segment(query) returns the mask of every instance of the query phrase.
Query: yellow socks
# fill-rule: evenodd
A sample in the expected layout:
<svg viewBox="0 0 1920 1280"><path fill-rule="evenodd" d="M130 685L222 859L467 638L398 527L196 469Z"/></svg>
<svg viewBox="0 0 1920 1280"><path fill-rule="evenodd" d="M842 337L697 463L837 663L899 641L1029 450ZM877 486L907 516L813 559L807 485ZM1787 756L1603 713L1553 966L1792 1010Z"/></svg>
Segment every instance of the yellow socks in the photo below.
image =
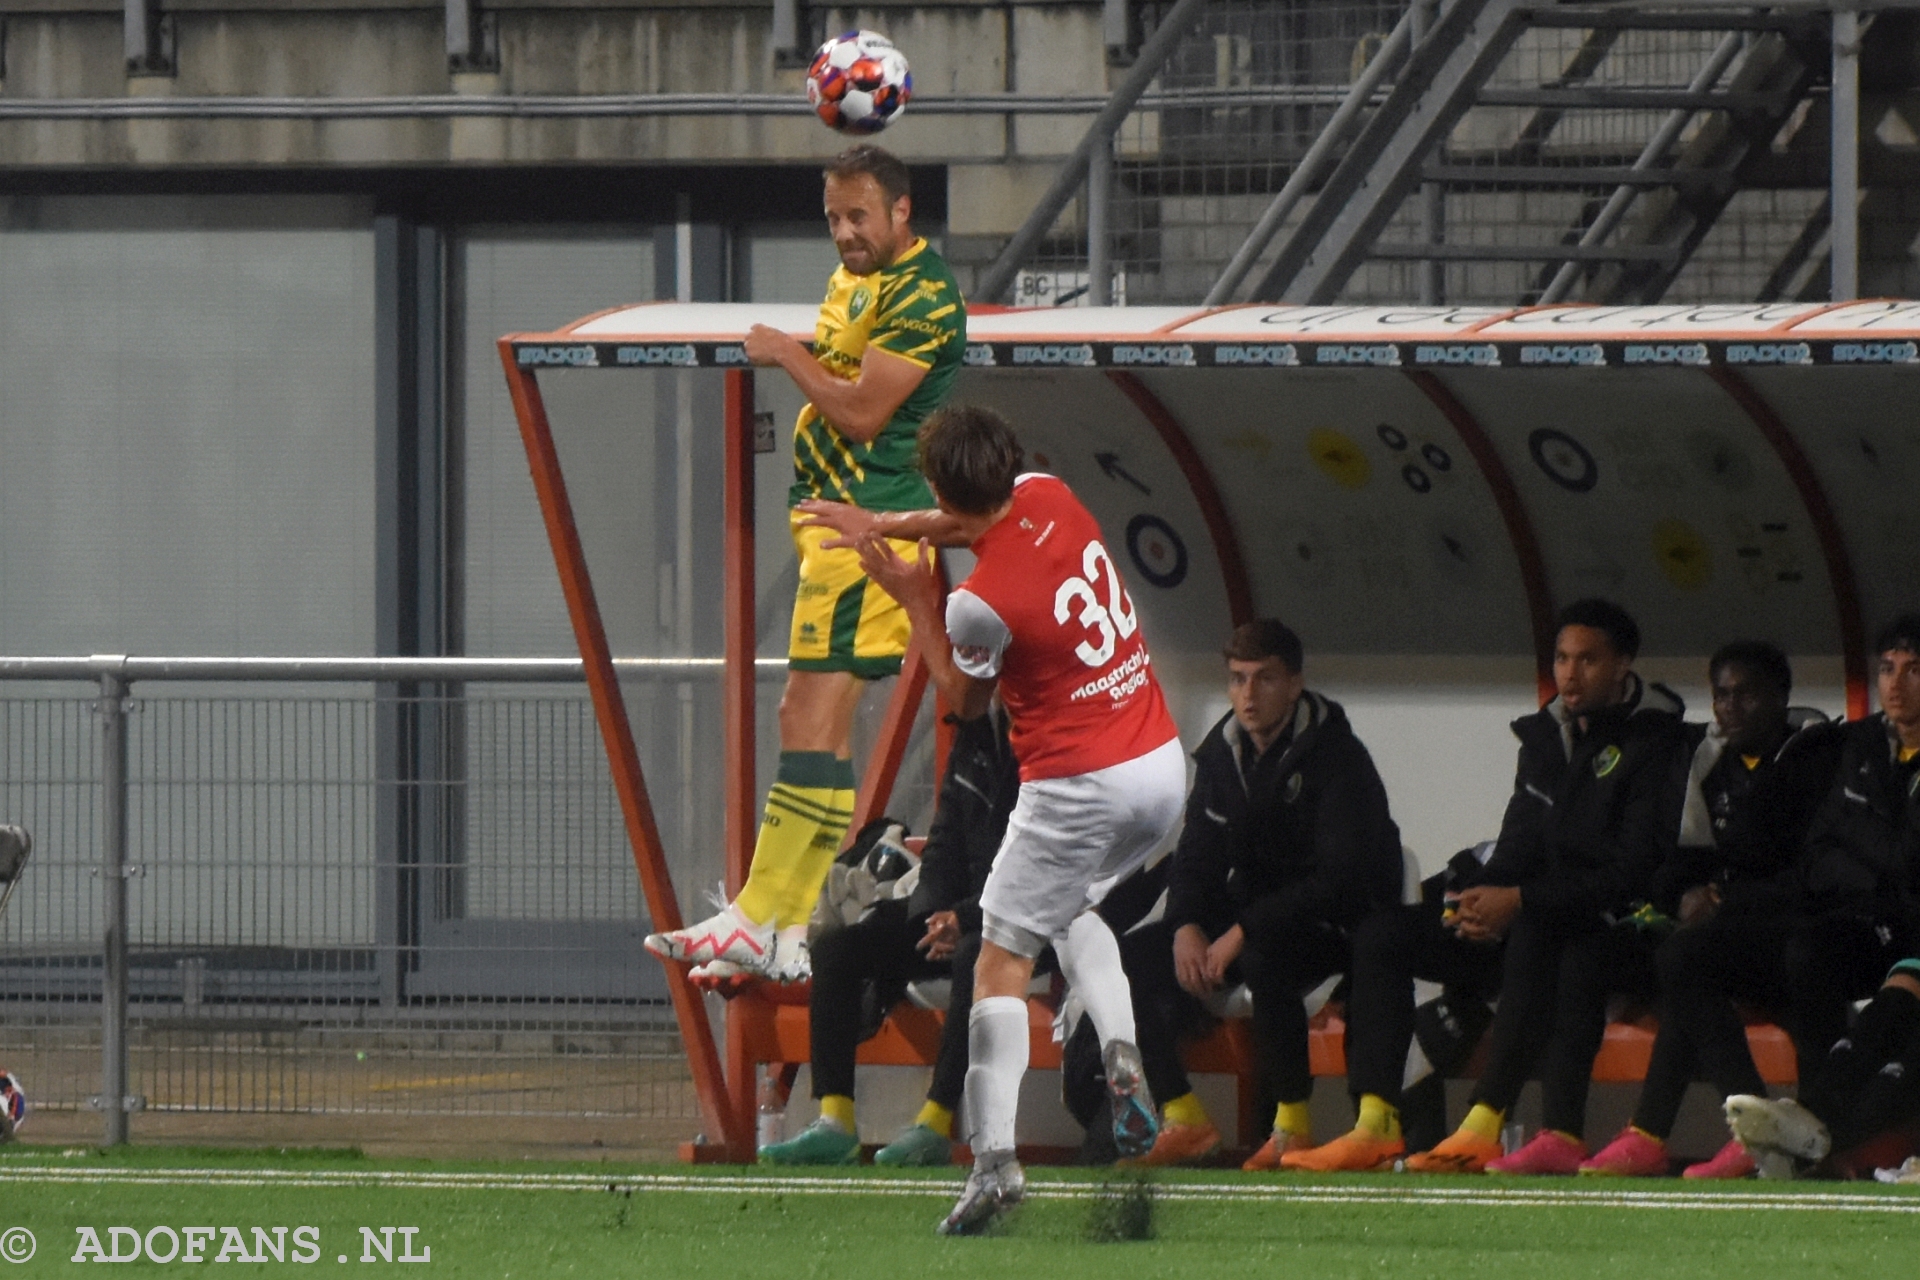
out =
<svg viewBox="0 0 1920 1280"><path fill-rule="evenodd" d="M1164 1104L1162 1109L1164 1118L1169 1124L1198 1127L1210 1124L1209 1116L1197 1095L1191 1091Z"/></svg>
<svg viewBox="0 0 1920 1280"><path fill-rule="evenodd" d="M1273 1127L1275 1131L1310 1139L1311 1135L1310 1105L1303 1101L1290 1103L1283 1102L1277 1105Z"/></svg>
<svg viewBox="0 0 1920 1280"><path fill-rule="evenodd" d="M829 1095L820 1099L820 1113L822 1117L831 1121L850 1134L856 1132L854 1098L842 1095Z"/></svg>
<svg viewBox="0 0 1920 1280"><path fill-rule="evenodd" d="M749 876L735 902L740 911L756 923L787 927L808 922L830 867L847 832L855 803L852 761L839 759L829 752L781 752L776 780L769 792Z"/></svg>
<svg viewBox="0 0 1920 1280"><path fill-rule="evenodd" d="M915 1124L922 1126L946 1138L951 1138L954 1115L953 1111L932 1101L926 1101L915 1118Z"/></svg>
<svg viewBox="0 0 1920 1280"><path fill-rule="evenodd" d="M1460 1126L1461 1131L1469 1132L1482 1139L1490 1142L1499 1141L1505 1112L1494 1109L1483 1103L1476 1103L1470 1110Z"/></svg>
<svg viewBox="0 0 1920 1280"><path fill-rule="evenodd" d="M1390 1141L1402 1137L1400 1115L1397 1109L1377 1095L1365 1094L1360 1099L1356 1128L1377 1138Z"/></svg>

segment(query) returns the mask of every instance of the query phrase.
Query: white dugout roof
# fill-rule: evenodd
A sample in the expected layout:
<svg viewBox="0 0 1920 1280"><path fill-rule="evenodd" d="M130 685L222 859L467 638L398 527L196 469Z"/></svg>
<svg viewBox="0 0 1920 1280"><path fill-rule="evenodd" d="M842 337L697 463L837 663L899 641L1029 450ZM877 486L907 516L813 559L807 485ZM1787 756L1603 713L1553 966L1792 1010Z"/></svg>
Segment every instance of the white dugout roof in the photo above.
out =
<svg viewBox="0 0 1920 1280"><path fill-rule="evenodd" d="M1702 654L1735 635L1771 638L1795 655L1844 655L1857 709L1864 709L1864 638L1887 615L1920 605L1920 301L1866 303L1497 309L1243 306L1211 311L1135 308L974 311L959 399L991 403L1012 418L1038 464L1067 478L1128 555L1135 595L1180 648L1212 653L1229 618L1269 612L1297 620L1312 650L1333 653L1536 654L1554 605L1591 593L1617 597L1640 614L1650 653ZM740 338L756 322L811 338L815 308L742 304L651 304L610 309L553 332L508 339L519 369L748 368Z"/></svg>

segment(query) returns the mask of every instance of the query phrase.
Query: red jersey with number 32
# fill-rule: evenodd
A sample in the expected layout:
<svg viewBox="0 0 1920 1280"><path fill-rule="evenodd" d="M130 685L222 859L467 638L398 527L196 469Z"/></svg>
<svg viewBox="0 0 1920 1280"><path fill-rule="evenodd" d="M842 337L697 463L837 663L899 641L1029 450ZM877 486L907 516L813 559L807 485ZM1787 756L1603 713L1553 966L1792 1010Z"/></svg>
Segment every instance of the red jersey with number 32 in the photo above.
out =
<svg viewBox="0 0 1920 1280"><path fill-rule="evenodd" d="M997 680L1010 715L1012 744L1025 782L1088 773L1138 758L1178 736L1152 668L1135 611L1095 521L1063 482L1051 476L1031 474L1017 478L1010 512L971 545L978 565L948 599L947 624L957 666L973 677Z"/></svg>

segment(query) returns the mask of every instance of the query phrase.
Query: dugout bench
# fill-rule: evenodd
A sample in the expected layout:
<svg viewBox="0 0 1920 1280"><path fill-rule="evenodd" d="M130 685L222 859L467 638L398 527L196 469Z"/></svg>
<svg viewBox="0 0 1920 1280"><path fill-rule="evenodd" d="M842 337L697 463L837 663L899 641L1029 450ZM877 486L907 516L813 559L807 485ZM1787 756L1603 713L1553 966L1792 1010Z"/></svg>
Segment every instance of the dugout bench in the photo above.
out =
<svg viewBox="0 0 1920 1280"><path fill-rule="evenodd" d="M810 1058L808 1010L801 987L779 998L769 998L770 988L756 987L735 998L738 1017L733 1026L744 1032L746 1056L759 1067L796 1069ZM1230 1016L1188 1046L1184 1055L1189 1072L1227 1075L1235 1078L1239 1134L1244 1145L1248 1135L1266 1132L1261 1118L1253 1115L1254 1057L1249 1020ZM856 1063L877 1066L932 1067L945 1014L903 1001L884 1022L878 1033L859 1047ZM1592 1072L1596 1083L1635 1083L1644 1079L1658 1022L1649 1016L1609 1024ZM1761 1076L1771 1085L1793 1085L1797 1076L1792 1041L1779 1026L1752 1020L1746 1031ZM1310 1067L1315 1077L1343 1077L1346 1072L1344 1049L1345 1024L1338 1008L1329 1004L1312 1018L1309 1036ZM1039 1070L1058 1070L1061 1064L1061 1046L1053 1041L1053 1009L1044 998L1029 1000L1030 1067ZM1485 1041L1462 1075L1478 1075ZM782 1073L790 1086L793 1073Z"/></svg>

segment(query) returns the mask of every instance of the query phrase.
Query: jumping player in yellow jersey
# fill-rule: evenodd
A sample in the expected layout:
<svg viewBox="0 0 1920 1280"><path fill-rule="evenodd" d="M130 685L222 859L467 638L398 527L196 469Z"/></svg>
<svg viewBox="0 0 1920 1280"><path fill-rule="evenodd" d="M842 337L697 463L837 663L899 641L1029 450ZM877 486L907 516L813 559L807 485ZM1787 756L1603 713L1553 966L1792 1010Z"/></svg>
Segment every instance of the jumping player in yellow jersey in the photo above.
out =
<svg viewBox="0 0 1920 1280"><path fill-rule="evenodd" d="M824 170L824 212L842 264L831 276L811 349L767 325L754 325L744 344L754 364L780 366L809 399L796 422L790 506L819 497L880 512L932 507L932 495L915 464L920 421L947 400L965 352L965 306L945 261L910 228L911 201L907 166L880 147L860 143L835 158ZM855 778L851 758L852 724L865 682L898 673L910 637L902 607L865 577L856 550L822 548L835 534L791 514L800 573L790 640L788 681L780 709L781 753L746 883L733 903L706 921L645 939L655 956L696 964L695 979L722 982L745 974L797 982L811 975L805 939L808 918L853 815Z"/></svg>

